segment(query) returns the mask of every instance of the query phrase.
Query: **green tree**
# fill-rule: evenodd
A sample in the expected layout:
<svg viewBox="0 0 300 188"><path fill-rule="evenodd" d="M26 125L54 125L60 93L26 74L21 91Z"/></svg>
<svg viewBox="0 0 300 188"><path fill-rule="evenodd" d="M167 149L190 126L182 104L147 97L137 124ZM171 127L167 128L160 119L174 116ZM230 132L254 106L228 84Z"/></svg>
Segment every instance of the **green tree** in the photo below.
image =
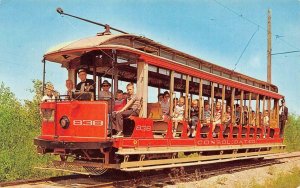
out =
<svg viewBox="0 0 300 188"><path fill-rule="evenodd" d="M284 143L286 144L288 152L289 151L299 151L300 149L300 116L294 115L296 114L290 114L288 118L288 122L286 126L284 137Z"/></svg>
<svg viewBox="0 0 300 188"><path fill-rule="evenodd" d="M34 88L32 92L36 93L32 101L26 100L24 105L21 103L10 90L10 89L1 82L0 89L0 154L0 181L7 181L45 176L50 175L33 169L34 167L48 162L50 158L49 156L39 156L36 151L36 148L33 144L33 139L40 134L41 117L39 111L39 103L41 96L41 82L37 80L33 81Z"/></svg>

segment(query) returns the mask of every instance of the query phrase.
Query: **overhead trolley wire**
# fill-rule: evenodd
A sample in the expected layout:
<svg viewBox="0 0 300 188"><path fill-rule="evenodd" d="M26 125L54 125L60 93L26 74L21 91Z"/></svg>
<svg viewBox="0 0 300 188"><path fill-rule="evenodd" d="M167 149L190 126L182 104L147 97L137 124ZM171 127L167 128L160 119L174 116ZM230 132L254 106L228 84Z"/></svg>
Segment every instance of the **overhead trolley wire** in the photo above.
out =
<svg viewBox="0 0 300 188"><path fill-rule="evenodd" d="M235 64L233 71L235 71L236 68L242 56L246 50L254 36L257 32L259 29L259 27L257 27L256 31L253 33L251 37L248 41L244 49L238 59L236 63Z"/></svg>
<svg viewBox="0 0 300 188"><path fill-rule="evenodd" d="M241 14L234 10L228 7L216 0L214 0L217 4L221 6L230 12L231 12L241 18L252 24L257 26L261 28L265 31L267 32L267 29L259 24L258 24L245 16L242 14ZM281 41L288 46L295 49L300 50L300 48L299 48L283 39L280 37L278 37L280 35L276 34L272 34L272 37L276 37L276 39L277 39Z"/></svg>

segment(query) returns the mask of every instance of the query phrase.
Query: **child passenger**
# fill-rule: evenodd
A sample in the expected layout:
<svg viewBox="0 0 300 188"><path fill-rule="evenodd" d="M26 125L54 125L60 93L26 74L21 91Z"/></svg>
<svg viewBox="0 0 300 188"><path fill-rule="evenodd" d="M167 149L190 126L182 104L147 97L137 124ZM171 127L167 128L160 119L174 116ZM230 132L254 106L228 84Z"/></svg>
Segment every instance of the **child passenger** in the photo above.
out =
<svg viewBox="0 0 300 188"><path fill-rule="evenodd" d="M221 108L221 103L219 102L216 103L216 108L214 112L213 123L213 130L212 128L213 132L217 124L221 124L221 115L222 111ZM213 137L215 135L214 133Z"/></svg>
<svg viewBox="0 0 300 188"><path fill-rule="evenodd" d="M199 113L198 100L193 100L192 103L191 110L190 108L191 123L189 129L188 137L189 135L189 137L194 138L195 136L195 131L197 124L199 120Z"/></svg>
<svg viewBox="0 0 300 188"><path fill-rule="evenodd" d="M117 90L116 94L116 98L114 107L114 111L118 111L122 109L126 104L126 101L123 97L123 91L121 90Z"/></svg>
<svg viewBox="0 0 300 188"><path fill-rule="evenodd" d="M185 101L183 97L180 97L178 104L176 105L174 111L172 121L173 119L174 123L173 136L175 137L178 125L178 122L182 120L183 120L184 116L184 101Z"/></svg>
<svg viewBox="0 0 300 188"><path fill-rule="evenodd" d="M266 110L264 111L263 122L264 134L264 138L266 135L266 131L269 126L269 114L268 110Z"/></svg>
<svg viewBox="0 0 300 188"><path fill-rule="evenodd" d="M203 120L203 124L205 124L210 123L211 117L211 113L210 106L208 102L209 101L204 101L204 105L203 116L202 115Z"/></svg>

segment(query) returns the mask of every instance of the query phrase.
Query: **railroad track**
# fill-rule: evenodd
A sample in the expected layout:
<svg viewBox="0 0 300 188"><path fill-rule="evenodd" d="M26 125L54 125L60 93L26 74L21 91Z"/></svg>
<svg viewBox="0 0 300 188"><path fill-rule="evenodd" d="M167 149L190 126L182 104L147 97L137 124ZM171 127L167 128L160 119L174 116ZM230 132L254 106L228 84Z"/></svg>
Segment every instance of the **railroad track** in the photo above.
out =
<svg viewBox="0 0 300 188"><path fill-rule="evenodd" d="M287 162L291 160L300 160L300 152L296 152L292 153L284 153L268 157L263 160L247 160L204 165L181 168L176 168L157 171L135 172L110 171L100 176L71 175L41 179L20 181L0 183L0 187L30 187L34 188L41 187L49 187L53 188L60 187L86 188L103 187L162 187L165 185L172 185L177 183L197 181L214 176L256 168Z"/></svg>

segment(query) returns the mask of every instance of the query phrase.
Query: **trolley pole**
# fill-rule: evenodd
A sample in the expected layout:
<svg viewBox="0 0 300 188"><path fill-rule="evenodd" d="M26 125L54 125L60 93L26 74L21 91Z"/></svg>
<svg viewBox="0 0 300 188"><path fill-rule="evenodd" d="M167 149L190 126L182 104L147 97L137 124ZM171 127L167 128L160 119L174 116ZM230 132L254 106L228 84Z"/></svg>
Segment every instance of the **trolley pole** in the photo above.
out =
<svg viewBox="0 0 300 188"><path fill-rule="evenodd" d="M272 40L271 35L272 37L271 28L271 9L268 9L268 22L267 39L267 47L268 45L267 50L267 81L270 85L271 83L271 61L272 45Z"/></svg>

